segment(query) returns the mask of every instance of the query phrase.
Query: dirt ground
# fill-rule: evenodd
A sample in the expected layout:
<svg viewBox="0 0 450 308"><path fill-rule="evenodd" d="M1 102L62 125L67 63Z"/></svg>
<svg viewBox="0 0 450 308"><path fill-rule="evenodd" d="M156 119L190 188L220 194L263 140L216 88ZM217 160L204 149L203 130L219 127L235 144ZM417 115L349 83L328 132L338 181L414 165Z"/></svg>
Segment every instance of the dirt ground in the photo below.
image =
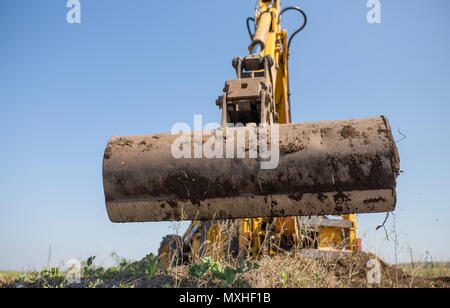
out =
<svg viewBox="0 0 450 308"><path fill-rule="evenodd" d="M371 270L367 267L368 261L377 258L371 253L358 253L350 257L336 258L301 258L289 255L280 255L273 257L263 257L255 261L259 264L259 267L236 277L233 283L228 286L208 273L199 279L189 274L190 265L174 266L166 270L160 270L150 279L138 275L124 276L114 278L96 277L82 278L81 283L71 285L64 283L61 277L51 278L23 279L18 282L10 278L6 279L0 276L0 288L39 288L43 287L56 288L60 287L69 288L183 288L214 287L287 288L446 288L450 287L450 276L436 277L427 277L422 265L412 266L408 273L401 266L397 267L389 264L378 258L380 266L381 278L381 283L368 283L367 274Z"/></svg>

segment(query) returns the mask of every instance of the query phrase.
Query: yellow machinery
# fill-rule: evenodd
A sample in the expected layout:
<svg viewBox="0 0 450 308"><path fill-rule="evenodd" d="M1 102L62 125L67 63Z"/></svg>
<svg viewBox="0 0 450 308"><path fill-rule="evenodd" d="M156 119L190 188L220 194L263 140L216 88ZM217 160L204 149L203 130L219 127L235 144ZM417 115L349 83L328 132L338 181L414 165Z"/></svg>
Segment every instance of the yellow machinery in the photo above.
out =
<svg viewBox="0 0 450 308"><path fill-rule="evenodd" d="M183 237L171 235L164 238L159 251L161 263L167 265L174 260L181 262L198 255L235 256L251 255L255 257L264 252L274 254L280 251L296 249L307 255L350 252L358 248L356 213L370 213L392 211L396 203L396 180L399 170L399 157L387 118L383 116L372 118L303 123L291 123L288 58L291 41L306 25L306 14L298 7L281 8L280 0L260 0L255 18L247 18L247 27L251 36L250 53L245 57L235 57L232 64L236 71L236 79L228 80L216 103L222 111L221 126L218 130L179 134L154 134L111 138L105 151L103 166L103 181L108 214L112 222L129 222L183 220L194 220ZM281 18L286 11L295 11L301 14L304 21L301 27L290 36L281 27ZM265 147L275 150L279 161L273 168L262 167L266 158L251 155L253 145L256 149L255 153L262 153ZM262 136L256 126L267 129L266 143L251 143L250 132L257 131L256 137ZM241 157L227 155L239 153L238 144L233 143L239 134L249 134L249 141L242 146ZM220 155L208 157L201 154L211 140L218 141L210 150ZM329 219L325 215L337 215L339 219ZM251 31L250 22L255 23L255 32Z"/></svg>

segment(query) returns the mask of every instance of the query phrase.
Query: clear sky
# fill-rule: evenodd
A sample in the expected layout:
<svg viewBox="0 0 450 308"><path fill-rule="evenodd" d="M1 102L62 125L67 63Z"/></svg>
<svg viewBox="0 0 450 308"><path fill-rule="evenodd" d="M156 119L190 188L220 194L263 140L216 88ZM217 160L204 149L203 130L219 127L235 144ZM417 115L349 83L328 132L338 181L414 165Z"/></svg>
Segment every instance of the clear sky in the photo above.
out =
<svg viewBox="0 0 450 308"><path fill-rule="evenodd" d="M52 265L71 258L85 258L95 254L100 263L113 251L123 257L137 259L157 250L162 236L173 231L177 224L166 223L116 224L109 222L104 203L101 171L103 151L110 136L166 132L177 122L193 123L193 114L202 114L206 121L220 121L220 112L214 103L226 80L234 77L231 61L234 55L246 55L249 42L244 19L253 14L254 0L145 1L141 0L81 0L81 24L66 23L66 0L0 0L0 269L23 269L38 268L46 264L50 245ZM384 214L358 215L363 247L393 261L395 241L391 230L395 226L401 260L409 260L408 247L412 247L414 259L423 256L427 250L436 259L450 259L450 178L450 18L450 0L381 0L382 24L370 24L366 22L367 0L284 0L283 5L299 5L308 13L309 25L292 44L290 68L291 72L292 116L294 122L366 117L384 114L390 119L396 140L402 138L398 128L408 138L398 143L403 173L398 180L398 204L394 221L392 215L386 226L390 235L387 241L383 230L375 231L375 227L383 222ZM292 13L287 13L283 25L291 32L301 20Z"/></svg>

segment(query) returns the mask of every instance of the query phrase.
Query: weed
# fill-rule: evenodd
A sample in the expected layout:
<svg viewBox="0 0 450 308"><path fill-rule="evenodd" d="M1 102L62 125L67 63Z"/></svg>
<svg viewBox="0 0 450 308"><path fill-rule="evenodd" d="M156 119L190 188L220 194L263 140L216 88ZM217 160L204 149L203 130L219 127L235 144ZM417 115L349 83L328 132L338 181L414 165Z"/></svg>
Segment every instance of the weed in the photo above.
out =
<svg viewBox="0 0 450 308"><path fill-rule="evenodd" d="M251 262L246 262L246 263L242 260L239 261L235 268L228 266L223 267L221 263L212 259L210 256L201 258L201 262L193 264L189 269L189 274L196 278L200 281L204 274L209 270L212 276L220 281L224 286L229 287L233 284L238 274L242 274L254 269L258 269L258 264Z"/></svg>
<svg viewBox="0 0 450 308"><path fill-rule="evenodd" d="M25 283L27 278L27 276L25 275L21 275L19 276L14 279L14 283L17 284Z"/></svg>
<svg viewBox="0 0 450 308"><path fill-rule="evenodd" d="M87 259L86 265L83 269L83 277L88 278L111 279L124 279L128 277L136 277L140 278L151 279L155 277L158 274L159 268L157 255L149 254L140 261L134 262L129 262L124 259L122 259L117 267L111 267L106 269L102 267L95 268L93 264L95 257L91 257Z"/></svg>
<svg viewBox="0 0 450 308"><path fill-rule="evenodd" d="M113 286L113 288L123 288L121 289L126 288L135 288L135 286L133 285L121 284L118 286Z"/></svg>
<svg viewBox="0 0 450 308"><path fill-rule="evenodd" d="M284 272L282 272L282 271L277 274L280 276L280 280L284 288L286 288L288 284L288 274Z"/></svg>
<svg viewBox="0 0 450 308"><path fill-rule="evenodd" d="M96 288L102 284L104 282L98 279L95 281L90 281L87 287L88 288Z"/></svg>

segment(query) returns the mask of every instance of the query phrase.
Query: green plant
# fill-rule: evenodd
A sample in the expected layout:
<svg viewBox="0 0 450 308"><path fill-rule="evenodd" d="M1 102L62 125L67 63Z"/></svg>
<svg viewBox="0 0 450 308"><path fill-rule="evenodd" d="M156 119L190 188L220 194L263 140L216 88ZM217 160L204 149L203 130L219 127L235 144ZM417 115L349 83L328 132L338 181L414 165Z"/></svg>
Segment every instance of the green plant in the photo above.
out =
<svg viewBox="0 0 450 308"><path fill-rule="evenodd" d="M135 286L133 285L121 284L118 286L113 286L113 288L135 288Z"/></svg>
<svg viewBox="0 0 450 308"><path fill-rule="evenodd" d="M147 279L151 279L155 277L158 273L159 269L159 260L157 256L152 254L149 254L140 261L131 263L132 264L126 264L123 259L121 264L122 268L122 271L129 274L137 276L145 277Z"/></svg>
<svg viewBox="0 0 450 308"><path fill-rule="evenodd" d="M113 279L120 279L132 276L143 277L147 279L151 279L155 277L158 273L159 268L158 261L158 257L152 254L149 254L140 261L130 263L124 259L122 259L117 267L111 267L106 269L102 267L95 268L92 261L96 258L95 257L91 257L87 260L86 265L83 269L83 277L88 278Z"/></svg>
<svg viewBox="0 0 450 308"><path fill-rule="evenodd" d="M35 272L31 273L30 282L36 282L44 288L64 288L68 286L68 284L64 273L60 272L59 268L53 268L45 267L39 272Z"/></svg>
<svg viewBox="0 0 450 308"><path fill-rule="evenodd" d="M228 287L232 285L236 278L237 274L242 274L253 269L258 269L258 264L252 262L248 262L244 263L244 261L240 260L235 268L228 266L224 268L220 262L214 260L210 257L203 257L200 262L193 265L189 268L189 274L199 279L209 270L213 277L214 277L221 281Z"/></svg>
<svg viewBox="0 0 450 308"><path fill-rule="evenodd" d="M280 280L284 288L286 288L287 287L289 278L287 273L283 272L279 272L278 275L280 276Z"/></svg>
<svg viewBox="0 0 450 308"><path fill-rule="evenodd" d="M94 282L92 281L90 282L89 283L88 288L96 288L104 282L98 279Z"/></svg>
<svg viewBox="0 0 450 308"><path fill-rule="evenodd" d="M97 257L94 256L89 257L86 262L86 263L88 267L92 265L95 258Z"/></svg>
<svg viewBox="0 0 450 308"><path fill-rule="evenodd" d="M68 284L65 280L61 282L57 283L53 283L53 284L49 282L44 280L42 287L43 288L53 288L60 289L65 288L69 285Z"/></svg>
<svg viewBox="0 0 450 308"><path fill-rule="evenodd" d="M25 283L26 281L26 277L27 279L26 275L21 275L19 276L14 279L14 283L16 284Z"/></svg>
<svg viewBox="0 0 450 308"><path fill-rule="evenodd" d="M40 275L43 278L47 278L52 279L56 278L60 276L60 272L58 268L51 268L45 267L41 270Z"/></svg>

